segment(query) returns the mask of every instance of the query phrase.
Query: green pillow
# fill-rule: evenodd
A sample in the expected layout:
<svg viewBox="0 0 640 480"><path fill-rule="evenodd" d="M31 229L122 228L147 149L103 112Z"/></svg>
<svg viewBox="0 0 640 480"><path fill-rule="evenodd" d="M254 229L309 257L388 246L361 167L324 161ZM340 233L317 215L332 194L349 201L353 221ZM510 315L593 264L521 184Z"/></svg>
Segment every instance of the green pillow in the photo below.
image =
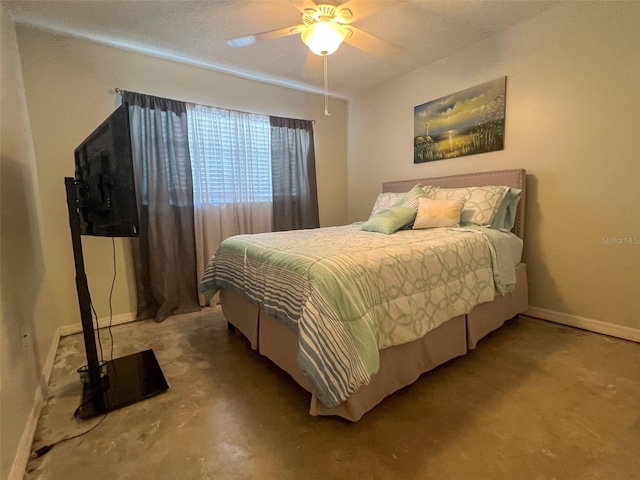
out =
<svg viewBox="0 0 640 480"><path fill-rule="evenodd" d="M417 215L419 200L421 198L428 198L427 194L420 185L416 185L392 206L397 207L404 207L413 209ZM404 228L411 229L413 226L413 220L412 220L404 226Z"/></svg>
<svg viewBox="0 0 640 480"><path fill-rule="evenodd" d="M407 207L393 206L384 209L374 215L366 222L362 225L361 230L387 234L391 234L397 231L414 220L416 214L416 210Z"/></svg>
<svg viewBox="0 0 640 480"><path fill-rule="evenodd" d="M513 229L515 222L516 212L516 208L522 194L522 190L515 188L510 188L500 205L492 222L491 223L491 228L497 229L501 229L509 231Z"/></svg>

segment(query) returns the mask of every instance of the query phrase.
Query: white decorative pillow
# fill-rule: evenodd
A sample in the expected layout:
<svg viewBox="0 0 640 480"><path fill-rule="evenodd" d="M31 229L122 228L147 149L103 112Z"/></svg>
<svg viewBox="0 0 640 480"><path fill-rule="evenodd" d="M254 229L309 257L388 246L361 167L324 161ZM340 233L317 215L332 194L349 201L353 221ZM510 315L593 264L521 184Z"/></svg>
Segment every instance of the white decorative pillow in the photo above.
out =
<svg viewBox="0 0 640 480"><path fill-rule="evenodd" d="M461 213L465 204L465 199L437 200L422 197L424 198L419 198L418 212L413 225L413 229L421 229L443 227L455 227L459 226L460 222Z"/></svg>
<svg viewBox="0 0 640 480"><path fill-rule="evenodd" d="M429 193L430 199L443 200L461 199L465 200L464 207L461 214L460 223L463 225L489 225L491 224L502 201L509 190L509 187L503 186L482 186L478 187L447 188L433 187Z"/></svg>
<svg viewBox="0 0 640 480"><path fill-rule="evenodd" d="M395 192L383 192L385 193L380 193L377 197L371 212L370 217L372 217L381 211L392 206L405 196L406 192L401 193Z"/></svg>

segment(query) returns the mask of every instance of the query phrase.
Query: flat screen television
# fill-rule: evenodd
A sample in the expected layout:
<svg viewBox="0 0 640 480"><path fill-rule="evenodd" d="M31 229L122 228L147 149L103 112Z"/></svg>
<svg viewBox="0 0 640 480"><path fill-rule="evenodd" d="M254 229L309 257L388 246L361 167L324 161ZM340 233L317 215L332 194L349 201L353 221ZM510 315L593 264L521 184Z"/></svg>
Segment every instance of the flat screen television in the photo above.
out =
<svg viewBox="0 0 640 480"><path fill-rule="evenodd" d="M77 203L80 221L80 231L82 235L114 237L132 237L139 236L139 226L130 133L128 104L123 103L75 149L75 175Z"/></svg>
<svg viewBox="0 0 640 480"><path fill-rule="evenodd" d="M83 399L75 414L82 419L112 410L144 399L169 389L152 349L99 363L91 299L84 267L81 235L116 237L130 237L139 236L139 226L130 133L129 108L125 102L117 109L75 149L75 178L65 177L65 184L76 275L76 283L87 362L79 371L88 370L88 381L83 386Z"/></svg>

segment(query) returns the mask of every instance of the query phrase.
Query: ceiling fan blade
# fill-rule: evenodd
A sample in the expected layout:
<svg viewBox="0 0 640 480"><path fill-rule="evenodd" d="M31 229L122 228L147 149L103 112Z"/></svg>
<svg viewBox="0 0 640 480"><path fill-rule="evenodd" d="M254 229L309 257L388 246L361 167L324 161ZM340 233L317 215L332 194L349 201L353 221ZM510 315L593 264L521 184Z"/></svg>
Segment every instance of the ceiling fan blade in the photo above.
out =
<svg viewBox="0 0 640 480"><path fill-rule="evenodd" d="M311 0L290 0L290 3L303 14L307 13L306 10L317 10L317 6L315 2ZM322 1L318 0L319 3L323 3Z"/></svg>
<svg viewBox="0 0 640 480"><path fill-rule="evenodd" d="M401 47L368 33L352 25L350 25L345 28L351 30L352 34L345 39L345 42L363 51L380 56L392 56L400 54L402 51Z"/></svg>
<svg viewBox="0 0 640 480"><path fill-rule="evenodd" d="M274 39L300 33L305 27L305 26L301 24L295 26L287 27L273 30L250 35L234 38L227 41L228 45L232 47L243 47L255 44L258 41L269 39Z"/></svg>
<svg viewBox="0 0 640 480"><path fill-rule="evenodd" d="M396 5L401 2L398 0L386 0L382 1L362 0L349 0L344 3L336 7L336 16L343 19L347 25L360 20L380 11Z"/></svg>

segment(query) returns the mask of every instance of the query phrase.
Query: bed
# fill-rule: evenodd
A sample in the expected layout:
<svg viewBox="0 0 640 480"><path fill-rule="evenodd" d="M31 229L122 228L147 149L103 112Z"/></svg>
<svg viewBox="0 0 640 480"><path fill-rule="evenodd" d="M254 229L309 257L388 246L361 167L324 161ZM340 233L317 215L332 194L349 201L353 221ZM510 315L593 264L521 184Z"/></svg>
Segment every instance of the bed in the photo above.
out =
<svg viewBox="0 0 640 480"><path fill-rule="evenodd" d="M389 235L365 232L360 224L324 229L233 237L237 245L227 248L230 261L224 266L225 250L217 252L208 264L200 289L207 297L219 290L222 310L231 330L238 330L248 339L252 347L284 370L303 388L311 393L310 415L335 415L355 422L392 393L416 381L422 374L474 348L482 338L527 309L526 264L515 258L509 288L500 293L496 263L497 243L485 242L488 233L523 240L524 230L526 173L522 168L383 183L382 192L389 198L420 188L438 195L449 194L465 187L484 188L499 186L519 193L511 213L511 235L482 227L430 229L425 233L411 229ZM388 280L373 280L374 286L366 286L367 267L350 266L352 278L334 271L333 265L359 261L367 263L366 251L379 251L383 263L394 257L406 262L398 268L412 285L428 285L417 277L415 254L426 265L433 261L461 262L460 246L453 247L455 260L445 259L450 234L457 236L471 255L491 256L491 260L471 258L459 270L465 279L459 292L435 284L429 294L416 292L395 294L392 300L381 299L378 289L391 291ZM319 237L306 241L309 235L330 234L325 251L335 244L335 254L329 260L307 254L306 245L326 241ZM295 264L322 287L302 279L297 272L282 274L279 267L285 254L301 252ZM434 245L427 253L407 253L409 248L422 248L423 238L425 234ZM372 319L384 309L384 327L370 328ZM391 242L400 253L390 253L377 242ZM250 240L262 249L252 258L253 244L244 244ZM353 252L345 251L348 242L359 244ZM295 245L285 244L285 235L293 235ZM439 299L431 309L433 301L423 300L430 295ZM364 290L362 302L352 291ZM418 323L417 318L423 316L428 309L428 319ZM337 322L335 318L341 316L350 320ZM326 273L329 262L333 267L327 277ZM425 277L437 267L428 267ZM300 266L306 255L309 263Z"/></svg>

